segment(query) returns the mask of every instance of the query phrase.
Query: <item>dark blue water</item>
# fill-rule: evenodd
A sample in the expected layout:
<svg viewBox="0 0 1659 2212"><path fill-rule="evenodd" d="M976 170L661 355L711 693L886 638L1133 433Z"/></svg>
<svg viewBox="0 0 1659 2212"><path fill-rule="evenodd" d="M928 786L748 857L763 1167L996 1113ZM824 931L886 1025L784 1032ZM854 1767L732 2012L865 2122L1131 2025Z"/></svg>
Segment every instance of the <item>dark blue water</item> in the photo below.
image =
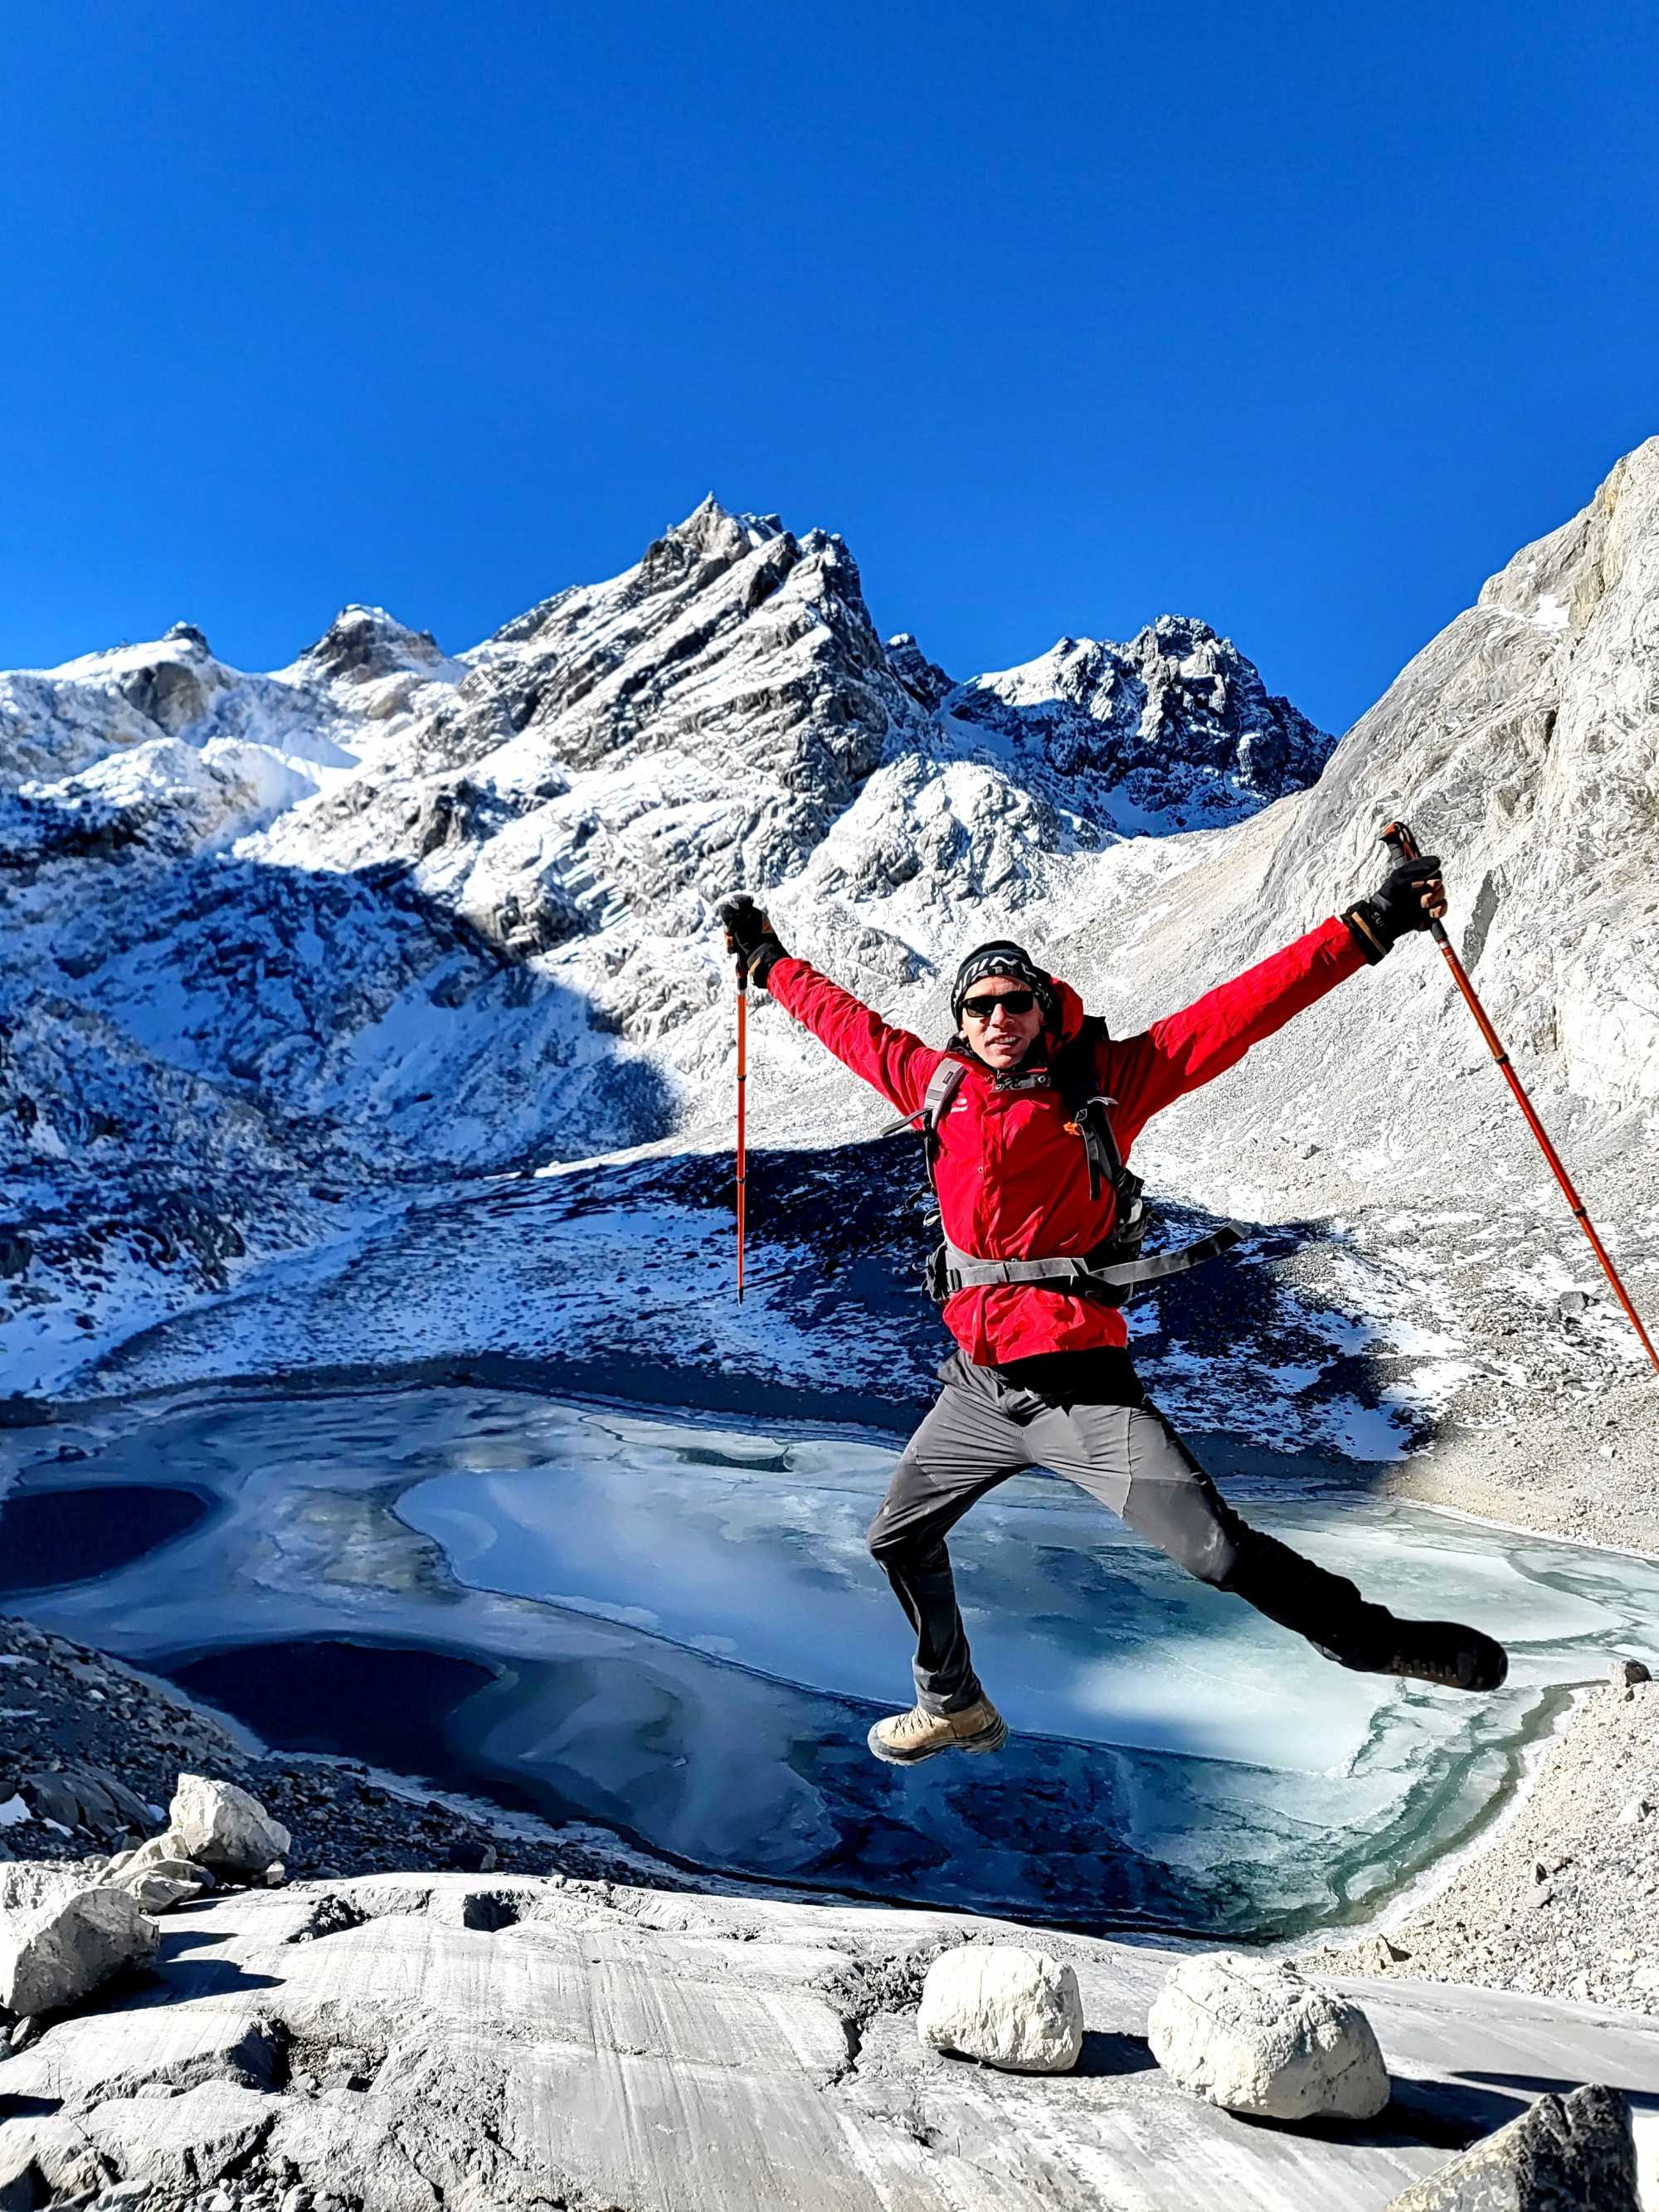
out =
<svg viewBox="0 0 1659 2212"><path fill-rule="evenodd" d="M96 1578L129 1565L182 1537L200 1524L212 1510L210 1499L190 1489L158 1486L82 1483L49 1490L16 1489L0 1502L0 1595L13 1595Z"/></svg>

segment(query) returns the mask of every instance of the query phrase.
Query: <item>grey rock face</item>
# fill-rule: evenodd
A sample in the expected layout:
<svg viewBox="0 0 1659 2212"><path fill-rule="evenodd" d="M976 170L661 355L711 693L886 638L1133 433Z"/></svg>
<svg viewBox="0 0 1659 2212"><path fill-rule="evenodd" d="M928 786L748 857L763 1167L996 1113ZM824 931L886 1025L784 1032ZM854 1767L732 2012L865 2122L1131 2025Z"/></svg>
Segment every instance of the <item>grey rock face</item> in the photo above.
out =
<svg viewBox="0 0 1659 2212"><path fill-rule="evenodd" d="M211 1870L251 1879L262 1878L270 1864L283 1858L292 1843L289 1829L270 1816L251 1794L233 1784L188 1773L181 1774L169 1811L167 1838L177 1848L176 1855Z"/></svg>
<svg viewBox="0 0 1659 2212"><path fill-rule="evenodd" d="M1659 648L1650 616L1659 582L1659 438L1620 460L1582 515L1521 552L1482 588L1478 602L1424 648L1343 741L1316 789L1298 803L1263 879L1263 908L1288 900L1294 881L1318 904L1374 863L1376 827L1395 816L1409 819L1425 850L1444 852L1455 868L1452 934L1505 1042L1543 1076L1612 1116L1659 1091L1659 1013L1652 1005L1650 952L1659 905L1650 841L1659 799ZM1401 1006L1388 1019L1393 1043L1408 1018Z"/></svg>
<svg viewBox="0 0 1659 2212"><path fill-rule="evenodd" d="M1124 646L1065 637L1038 660L962 685L943 702L949 714L1041 747L1063 777L1092 777L1130 811L1164 818L1166 827L1189 829L1235 821L1316 779L1335 743L1283 698L1268 694L1255 667L1233 645L1198 620L1164 615Z"/></svg>
<svg viewBox="0 0 1659 2212"><path fill-rule="evenodd" d="M183 1885L205 1893L216 1887L215 1877L207 1868L183 1857L171 1855L174 1841L169 1834L153 1839L122 1867L112 1863L107 1873L126 1887L152 1877ZM156 1851L155 1856L144 1856L144 1852Z"/></svg>
<svg viewBox="0 0 1659 2212"><path fill-rule="evenodd" d="M141 1869L132 1880L124 1880L118 1884L148 1915L154 1917L165 1912L175 1905L206 1893L208 1885L148 1869Z"/></svg>
<svg viewBox="0 0 1659 2212"><path fill-rule="evenodd" d="M44 1905L58 1904L89 1887L85 1870L77 1862L20 1861L0 1863L0 1914L15 1919L34 1912Z"/></svg>
<svg viewBox="0 0 1659 2212"><path fill-rule="evenodd" d="M1622 2094L1598 2085L1587 2085L1562 2098L1545 2094L1528 2112L1474 2146L1436 2175L1413 2185L1393 2201L1388 2212L1638 2212L1637 2172L1629 2100Z"/></svg>
<svg viewBox="0 0 1659 2212"><path fill-rule="evenodd" d="M1177 2085L1229 2111L1274 2120L1297 2121L1323 2118L1369 2118L1383 2110L1391 2094L1389 2075L1370 2023L1358 2006L1308 1982L1293 1967L1237 1954L1216 1953L1189 1960L1175 1970L1152 2008L1148 2030L1152 2053Z"/></svg>
<svg viewBox="0 0 1659 2212"><path fill-rule="evenodd" d="M303 654L300 665L313 678L323 681L343 678L358 684L417 669L431 669L441 663L443 656L430 632L413 630L398 622L382 608L354 605L344 607L322 637Z"/></svg>
<svg viewBox="0 0 1659 2212"><path fill-rule="evenodd" d="M87 2136L119 2172L137 2170L137 2176L165 2191L200 2190L246 2161L265 2141L276 2118L271 2098L230 2081L204 2081L174 2097L143 2096L105 2100L86 2119Z"/></svg>
<svg viewBox="0 0 1659 2212"><path fill-rule="evenodd" d="M933 712L957 687L954 679L926 656L914 636L902 632L887 640L886 651L890 666L913 699L927 712Z"/></svg>
<svg viewBox="0 0 1659 2212"><path fill-rule="evenodd" d="M64 1826L100 1835L116 1835L142 1830L148 1821L148 1809L132 1791L106 1771L68 1765L61 1771L25 1774L21 1779L21 1792L39 1816L57 1820Z"/></svg>
<svg viewBox="0 0 1659 2212"><path fill-rule="evenodd" d="M965 1946L945 1953L930 1966L923 1987L917 2025L921 2042L934 2049L963 2054L1009 2071L1062 2074L1075 2065L1082 2047L1085 2023L1076 1972L1071 1966L1036 1950L1001 1944Z"/></svg>
<svg viewBox="0 0 1659 2212"><path fill-rule="evenodd" d="M0 1926L0 2007L24 2016L54 2011L79 2002L112 1974L149 1961L159 1941L155 1927L125 1889L102 1887L84 1889Z"/></svg>

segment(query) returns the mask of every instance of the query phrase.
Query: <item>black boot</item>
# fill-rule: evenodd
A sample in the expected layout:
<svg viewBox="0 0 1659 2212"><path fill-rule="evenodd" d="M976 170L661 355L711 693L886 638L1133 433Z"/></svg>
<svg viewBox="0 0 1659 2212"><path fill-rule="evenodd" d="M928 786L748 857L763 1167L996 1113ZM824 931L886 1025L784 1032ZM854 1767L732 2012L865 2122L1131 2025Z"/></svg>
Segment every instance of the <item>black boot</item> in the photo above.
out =
<svg viewBox="0 0 1659 2212"><path fill-rule="evenodd" d="M1508 1660L1501 1646L1480 1632L1452 1623L1401 1621L1384 1607L1364 1599L1352 1582L1318 1566L1276 1539L1241 1525L1236 1558L1221 1587L1243 1597L1257 1610L1308 1640L1322 1655L1353 1671L1384 1674L1443 1686L1479 1692L1496 1690L1506 1678Z"/></svg>
<svg viewBox="0 0 1659 2212"><path fill-rule="evenodd" d="M1492 1692L1502 1686L1508 1672L1508 1656L1502 1646L1480 1631L1451 1622L1398 1620L1389 1616L1392 1631L1380 1655L1365 1662L1346 1661L1361 1671L1375 1672L1470 1692Z"/></svg>

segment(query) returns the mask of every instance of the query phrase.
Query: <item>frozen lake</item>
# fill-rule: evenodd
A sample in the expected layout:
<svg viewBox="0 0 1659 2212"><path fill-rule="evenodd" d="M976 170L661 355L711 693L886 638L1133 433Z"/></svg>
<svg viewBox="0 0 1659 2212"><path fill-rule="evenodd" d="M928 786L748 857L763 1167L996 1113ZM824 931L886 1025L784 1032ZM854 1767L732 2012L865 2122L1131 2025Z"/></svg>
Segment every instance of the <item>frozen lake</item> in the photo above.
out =
<svg viewBox="0 0 1659 2212"><path fill-rule="evenodd" d="M1231 1600L1187 1579L1064 1482L1023 1476L979 1504L951 1543L979 1670L1017 1733L1000 1758L889 1770L863 1749L870 1720L910 1700L908 1630L862 1537L898 1448L864 1433L655 1417L498 1392L453 1389L178 1401L116 1435L63 1431L88 1456L42 1462L40 1431L0 1436L0 1468L27 1470L0 1516L0 1557L27 1511L31 1559L74 1559L77 1528L105 1530L89 1578L34 1586L0 1604L183 1680L283 1744L336 1749L615 1829L682 1862L749 1875L1085 1923L1279 1936L1359 1916L1492 1815L1576 1683L1600 1677L1613 1653L1651 1651L1659 1626L1659 1565L1468 1524L1334 1483L1229 1480L1241 1510L1400 1611L1467 1617L1510 1644L1510 1684L1486 1700L1343 1673ZM110 1497L125 1492L122 1546L111 1559Z"/></svg>

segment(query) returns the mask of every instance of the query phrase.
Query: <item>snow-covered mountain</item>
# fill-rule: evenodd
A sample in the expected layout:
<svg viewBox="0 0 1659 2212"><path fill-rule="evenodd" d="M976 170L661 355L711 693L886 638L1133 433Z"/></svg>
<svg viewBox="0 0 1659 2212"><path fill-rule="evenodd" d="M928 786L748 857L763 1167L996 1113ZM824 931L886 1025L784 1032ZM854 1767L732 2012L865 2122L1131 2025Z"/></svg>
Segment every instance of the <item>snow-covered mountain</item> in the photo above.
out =
<svg viewBox="0 0 1659 2212"><path fill-rule="evenodd" d="M1126 826L1176 828L1195 811L1229 819L1314 770L1323 743L1231 647L1196 624L1165 622L1127 648L1071 646L1024 671L922 696L903 651L889 654L866 612L854 560L838 538L726 514L710 499L610 583L561 592L455 659L379 609L351 607L292 665L264 676L232 669L185 623L158 641L0 678L0 858L12 951L0 983L11 1212L38 1262L15 1279L46 1310L70 1279L92 1307L167 1250L180 1295L222 1282L228 1261L324 1235L342 1194L386 1182L599 1152L664 1134L693 1113L726 1052L713 907L737 883L812 909L854 976L886 989L927 977L953 930L988 899L1028 907L1063 856L1100 850ZM158 1248L145 1226L182 1213L193 1231Z"/></svg>
<svg viewBox="0 0 1659 2212"><path fill-rule="evenodd" d="M1659 441L1623 462L1583 516L1516 558L1335 748L1201 623L1166 616L1121 646L1067 638L1025 666L957 683L906 635L882 643L844 544L705 503L610 582L564 591L455 657L376 609L352 608L289 668L249 676L216 659L198 630L0 680L0 861L9 951L0 986L0 1127L9 1225L0 1224L9 1372L30 1390L84 1367L127 1329L258 1277L262 1262L362 1237L375 1208L441 1199L483 1175L649 1144L681 1152L721 1139L729 1085L729 984L713 908L735 884L763 895L787 940L913 1027L941 1027L945 971L969 940L1016 931L1122 1028L1169 1010L1371 885L1381 822L1401 812L1445 853L1459 936L1528 1074L1581 1152L1627 1178L1650 1138L1659 1075L1650 836L1659 812L1659 647L1650 623L1659 553ZM1393 1265L1386 1209L1417 1208L1397 1271L1423 1268L1422 1209L1501 1197L1507 1251L1537 1212L1535 1164L1428 948L1410 945L1155 1128L1146 1162L1187 1200L1270 1221L1347 1218L1368 1256L1361 1304ZM820 1148L878 1126L881 1105L763 1006L755 1024L756 1107L762 1140ZM1534 1257L1541 1297L1576 1280L1553 1242ZM1659 1228L1633 1204L1622 1217L1638 1256Z"/></svg>
<svg viewBox="0 0 1659 2212"><path fill-rule="evenodd" d="M1124 646L1062 637L1048 653L1012 670L984 675L947 693L938 707L957 721L1000 732L1018 746L1040 748L1061 775L1092 777L1107 785L1113 826L1155 835L1238 821L1267 802L1316 780L1333 744L1285 698L1269 696L1255 666L1200 621L1165 615Z"/></svg>

